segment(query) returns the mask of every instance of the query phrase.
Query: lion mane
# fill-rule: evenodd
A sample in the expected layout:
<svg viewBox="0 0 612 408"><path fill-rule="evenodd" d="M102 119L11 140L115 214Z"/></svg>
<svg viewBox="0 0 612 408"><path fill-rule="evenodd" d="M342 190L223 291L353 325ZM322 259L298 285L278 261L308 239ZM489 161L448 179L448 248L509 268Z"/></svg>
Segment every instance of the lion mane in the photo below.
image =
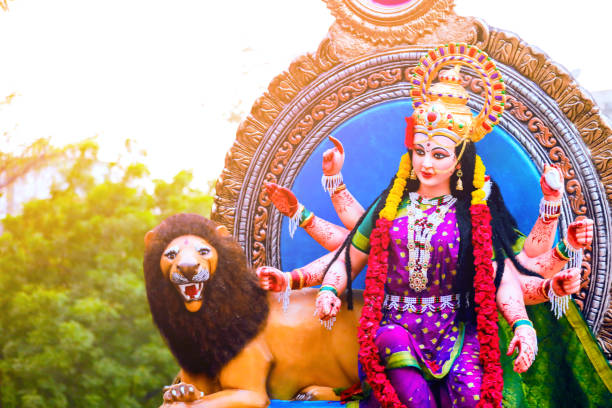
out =
<svg viewBox="0 0 612 408"><path fill-rule="evenodd" d="M143 264L147 296L153 319L180 366L187 371L196 374L205 374L212 378L254 338L262 328L269 311L266 294L257 284L256 276L247 266L246 258L240 245L230 236L223 236L217 232L215 223L197 214L178 214L169 217L154 229L152 238L147 242ZM186 310L183 301L174 286L164 277L160 267L160 259L165 248L174 239L183 235L195 235L203 238L216 248L218 255L218 265L210 280L205 283L203 291L203 304L199 311L193 313Z"/></svg>

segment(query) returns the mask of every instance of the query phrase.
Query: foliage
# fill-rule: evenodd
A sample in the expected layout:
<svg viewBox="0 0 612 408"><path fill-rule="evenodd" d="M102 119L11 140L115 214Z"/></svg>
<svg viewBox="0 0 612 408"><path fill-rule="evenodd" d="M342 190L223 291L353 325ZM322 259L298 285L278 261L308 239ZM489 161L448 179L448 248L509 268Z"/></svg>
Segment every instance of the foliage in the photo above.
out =
<svg viewBox="0 0 612 408"><path fill-rule="evenodd" d="M0 408L69 407L156 407L160 404L162 387L170 383L179 369L152 323L145 293L142 274L143 238L145 233L169 214L177 212L193 212L208 215L212 202L210 195L190 188L191 173L181 172L169 183L155 179L152 194L140 186L146 184L148 172L142 164L110 165L101 163L97 158L97 145L90 140L74 148L71 159L61 171L60 181L52 189L50 199L26 202L21 215L7 217L3 222L4 231L0 238L0 390Z"/></svg>

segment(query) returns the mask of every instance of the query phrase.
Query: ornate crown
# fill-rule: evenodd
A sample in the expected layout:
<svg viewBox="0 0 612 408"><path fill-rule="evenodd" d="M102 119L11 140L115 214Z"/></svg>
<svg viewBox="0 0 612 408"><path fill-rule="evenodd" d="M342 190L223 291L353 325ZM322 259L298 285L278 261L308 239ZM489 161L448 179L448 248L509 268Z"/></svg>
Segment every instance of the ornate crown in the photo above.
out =
<svg viewBox="0 0 612 408"><path fill-rule="evenodd" d="M500 73L495 64L486 53L473 46L465 44L448 44L431 50L418 62L411 79L412 86L411 93L414 110L413 116L415 125L414 131L432 135L432 132L447 136L459 143L467 139L476 142L484 137L498 123L504 109L505 99L505 87ZM473 116L467 105L469 95L461 84L460 65L467 65L478 73L484 85L485 101L483 108L478 115ZM439 72L442 68L454 64L454 68ZM438 72L439 83L431 84Z"/></svg>

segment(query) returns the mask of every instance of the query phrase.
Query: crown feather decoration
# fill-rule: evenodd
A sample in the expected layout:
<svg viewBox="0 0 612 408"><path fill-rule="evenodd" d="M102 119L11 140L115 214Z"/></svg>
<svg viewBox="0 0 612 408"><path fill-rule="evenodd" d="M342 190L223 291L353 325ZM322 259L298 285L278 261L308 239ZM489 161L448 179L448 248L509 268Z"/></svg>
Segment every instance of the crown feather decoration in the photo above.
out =
<svg viewBox="0 0 612 408"><path fill-rule="evenodd" d="M480 140L498 124L505 106L506 92L502 77L493 60L483 51L474 46L463 43L452 43L435 48L427 52L420 60L415 68L411 77L411 94L413 104L416 130L429 131L436 129L447 129L456 134L460 140L468 139L475 143ZM469 96L461 84L461 80L459 70L461 65L468 66L477 72L483 83L485 92L483 109L474 117L467 106ZM453 64L453 69L440 72L442 68ZM432 85L432 81L438 75L439 82Z"/></svg>

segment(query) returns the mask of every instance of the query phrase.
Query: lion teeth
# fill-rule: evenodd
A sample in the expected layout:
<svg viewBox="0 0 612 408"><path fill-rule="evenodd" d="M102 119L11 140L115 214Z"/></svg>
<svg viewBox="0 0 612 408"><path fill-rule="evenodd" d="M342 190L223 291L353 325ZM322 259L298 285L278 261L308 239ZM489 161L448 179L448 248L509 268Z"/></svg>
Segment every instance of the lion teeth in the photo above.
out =
<svg viewBox="0 0 612 408"><path fill-rule="evenodd" d="M191 283L178 285L180 291L183 296L186 300L198 300L201 298L201 294L203 287L203 282L195 282Z"/></svg>

